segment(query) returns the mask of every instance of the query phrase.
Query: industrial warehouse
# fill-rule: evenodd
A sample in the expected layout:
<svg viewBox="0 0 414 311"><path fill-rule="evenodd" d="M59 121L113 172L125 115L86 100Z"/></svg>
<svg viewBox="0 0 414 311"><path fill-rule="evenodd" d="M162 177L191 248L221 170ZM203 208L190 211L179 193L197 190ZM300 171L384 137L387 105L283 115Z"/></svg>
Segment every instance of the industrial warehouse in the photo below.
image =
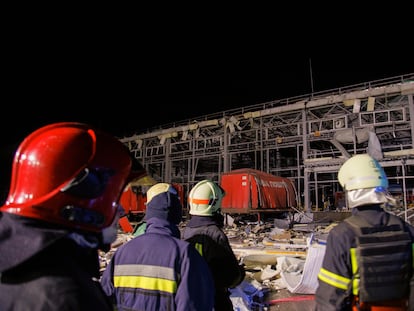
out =
<svg viewBox="0 0 414 311"><path fill-rule="evenodd" d="M338 170L345 161L355 155L368 154L377 160L385 170L390 185L389 190L395 201L383 208L409 222L414 222L414 73L401 76L347 86L341 88L232 109L160 126L120 139L144 166L151 177L128 186L120 200L131 223L121 225L122 231L113 249L131 239L132 226L145 214L145 192L154 182L167 182L175 185L185 209L187 209L187 194L194 184L203 179L210 179L221 185L226 192L221 211L226 215L226 230L235 253L248 269L246 281L233 291L233 304L240 310L312 310L317 277L325 250L325 242L331 228L351 214L337 177ZM101 259L104 268L111 256L111 251Z"/></svg>
<svg viewBox="0 0 414 311"><path fill-rule="evenodd" d="M341 209L345 207L341 194L342 190L336 177L339 168L344 161L355 154L365 153L374 154L386 171L387 176L400 198L400 209L405 211L413 204L414 176L414 106L413 102L414 86L414 73L406 75L319 92L216 113L153 128L145 132L121 139L156 181L182 184L185 192L198 181L207 178L220 182L223 174L238 169L247 168L290 179L294 183L297 194L297 205L303 211L310 212L326 210L328 205L331 210ZM250 211L255 214L259 207Z"/></svg>

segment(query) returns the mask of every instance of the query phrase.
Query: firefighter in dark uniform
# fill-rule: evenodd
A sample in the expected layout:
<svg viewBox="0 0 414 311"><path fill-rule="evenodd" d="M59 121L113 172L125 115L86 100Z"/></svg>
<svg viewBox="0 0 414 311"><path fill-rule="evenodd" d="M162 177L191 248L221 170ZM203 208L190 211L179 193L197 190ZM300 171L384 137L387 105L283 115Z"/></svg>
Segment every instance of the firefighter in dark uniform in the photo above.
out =
<svg viewBox="0 0 414 311"><path fill-rule="evenodd" d="M183 238L193 244L207 262L213 275L215 286L215 311L233 311L233 306L230 297L229 288L234 288L242 282L245 276L244 266L239 264L238 260L233 252L228 239L223 230L224 222L224 218L221 213L221 202L225 192L221 187L212 181L208 180L204 180L197 183L191 190L188 196L188 201L190 205L190 211L191 219L187 224L183 234Z"/></svg>
<svg viewBox="0 0 414 311"><path fill-rule="evenodd" d="M214 284L208 267L205 261L191 244L181 239L180 232L178 225L181 221L182 207L175 188L170 183L157 183L150 188L147 193L146 212L145 216L146 226L145 232L129 241L118 248L111 259L102 276L101 283L106 294L112 297L119 311L165 310L174 311L212 311L214 300Z"/></svg>
<svg viewBox="0 0 414 311"><path fill-rule="evenodd" d="M11 185L6 202L0 209L0 309L5 311L32 310L30 311L67 310L87 311L94 310L113 310L113 305L104 293L99 282L99 249L108 251L110 245L116 238L120 209L118 205L120 194L130 178L146 175L145 169L138 167L138 175L132 176L131 171L133 161L127 148L116 138L84 124L69 122L64 122L45 126L35 131L23 140L15 154L12 168Z"/></svg>
<svg viewBox="0 0 414 311"><path fill-rule="evenodd" d="M319 284L316 293L316 311L361 310L381 311L402 310L414 310L413 254L414 227L409 224L399 217L387 212L381 207L390 200L387 190L388 181L383 169L377 161L367 154L360 154L348 159L341 167L338 173L338 180L345 192L348 207L352 209L352 215L329 231L324 259L318 276Z"/></svg>

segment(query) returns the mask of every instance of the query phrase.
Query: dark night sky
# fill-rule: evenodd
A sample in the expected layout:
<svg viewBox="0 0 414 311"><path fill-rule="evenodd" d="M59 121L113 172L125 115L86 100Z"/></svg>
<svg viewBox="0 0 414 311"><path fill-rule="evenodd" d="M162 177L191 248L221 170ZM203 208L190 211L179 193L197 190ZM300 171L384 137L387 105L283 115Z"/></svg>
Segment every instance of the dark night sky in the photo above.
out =
<svg viewBox="0 0 414 311"><path fill-rule="evenodd" d="M0 151L11 145L16 145L28 134L42 125L60 121L78 121L90 123L121 137L128 136L154 126L201 115L288 97L311 93L310 64L311 59L314 92L414 72L414 60L408 43L411 33L411 19L397 14L398 23L390 24L391 8L387 7L387 22L369 23L370 15L353 10L347 19L340 18L335 7L333 15L323 11L320 19L302 6L306 14L296 15L296 10L269 9L269 16L260 18L249 5L247 15L214 9L211 15L191 10L182 16L174 14L169 10L142 11L141 15L116 14L116 8L108 15L79 10L74 14L51 14L47 11L18 10L7 12L11 22L3 33L1 70L2 78L2 121L0 125Z"/></svg>
<svg viewBox="0 0 414 311"><path fill-rule="evenodd" d="M101 68L95 64L86 68L76 63L53 67L29 64L21 65L6 83L6 91L3 97L3 108L7 107L0 129L0 143L3 147L20 142L23 137L38 127L52 122L63 121L78 121L90 123L110 132L119 137L128 136L154 126L221 111L283 98L308 94L312 92L312 84L315 92L414 72L414 61L410 58L396 58L376 60L314 57L292 57L270 61L266 63L249 63L220 70L219 66L211 67L207 64L193 69L191 64L175 64L168 67L163 66L151 68L127 70L123 64L111 69Z"/></svg>

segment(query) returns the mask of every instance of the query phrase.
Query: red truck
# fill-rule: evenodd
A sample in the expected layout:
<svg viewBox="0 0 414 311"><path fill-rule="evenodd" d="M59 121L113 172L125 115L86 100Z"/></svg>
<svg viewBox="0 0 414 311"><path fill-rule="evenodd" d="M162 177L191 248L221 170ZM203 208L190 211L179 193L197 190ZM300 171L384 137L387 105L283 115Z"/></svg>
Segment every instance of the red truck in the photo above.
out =
<svg viewBox="0 0 414 311"><path fill-rule="evenodd" d="M244 168L222 173L220 185L227 192L222 201L222 209L223 213L232 214L253 214L262 213L289 212L298 205L296 188L291 180L287 178L277 176L253 169Z"/></svg>

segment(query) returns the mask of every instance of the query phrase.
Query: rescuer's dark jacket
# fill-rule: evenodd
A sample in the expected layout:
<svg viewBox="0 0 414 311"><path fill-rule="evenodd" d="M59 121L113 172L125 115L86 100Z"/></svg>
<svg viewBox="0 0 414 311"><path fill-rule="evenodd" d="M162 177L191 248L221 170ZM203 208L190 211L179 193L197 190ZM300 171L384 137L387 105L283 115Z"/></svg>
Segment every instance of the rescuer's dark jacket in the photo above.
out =
<svg viewBox="0 0 414 311"><path fill-rule="evenodd" d="M187 224L183 234L183 238L193 244L206 260L212 273L214 279L216 290L216 297L215 310L233 310L233 306L229 297L229 293L228 289L235 287L241 283L245 276L245 272L244 267L240 265L236 257L231 248L228 238L222 229L221 221L212 216L197 216L193 215Z"/></svg>
<svg viewBox="0 0 414 311"><path fill-rule="evenodd" d="M329 233L327 241L326 250L321 269L318 276L319 284L315 294L316 300L316 310L321 311L325 311L352 310L352 302L353 298L352 291L352 283L353 277L351 261L351 248L356 248L356 234L351 226L347 221L343 221L332 229ZM366 220L372 227L378 227L387 225L390 217L400 218L386 212L378 205L358 207L352 209L352 215L358 215ZM412 241L414 241L414 228L402 220L400 220L405 231L409 232ZM411 275L410 296L410 305L413 306L414 292L414 283L413 278ZM406 263L412 267L412 262ZM379 288L385 284L378 284Z"/></svg>
<svg viewBox="0 0 414 311"><path fill-rule="evenodd" d="M163 219L154 217L147 220L146 232L134 238L118 248L104 272L101 279L101 283L108 296L112 296L119 311L124 310L153 310L208 311L213 310L214 296L214 284L206 262L189 243L180 239L180 233L177 226Z"/></svg>
<svg viewBox="0 0 414 311"><path fill-rule="evenodd" d="M0 213L0 271L1 275L0 290L0 310L5 311L29 310L34 311L57 310L77 310L81 311L100 310L113 310L112 304L102 290L99 281L99 257L96 249L82 248L71 239L66 238L69 232L35 220L7 213Z"/></svg>

